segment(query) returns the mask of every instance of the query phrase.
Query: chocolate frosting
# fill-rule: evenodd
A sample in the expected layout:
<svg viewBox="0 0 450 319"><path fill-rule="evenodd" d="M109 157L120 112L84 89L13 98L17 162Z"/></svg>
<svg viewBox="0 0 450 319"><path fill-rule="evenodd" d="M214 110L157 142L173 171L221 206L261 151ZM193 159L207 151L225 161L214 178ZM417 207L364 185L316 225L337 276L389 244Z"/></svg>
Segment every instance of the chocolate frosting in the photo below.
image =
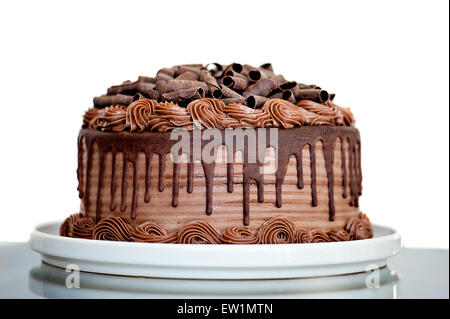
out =
<svg viewBox="0 0 450 319"><path fill-rule="evenodd" d="M269 99L265 98L265 102L261 109L254 109L246 106L241 103L231 103L226 105L223 100L212 98L205 98L197 99L189 103L186 108L172 102L159 102L150 99L142 98L135 101L128 106L116 105L101 109L93 108L88 110L85 114L83 121L85 127L107 131L120 132L125 130L132 132L157 131L169 131L177 128L192 129L195 122L206 128L219 128L217 129L244 127L278 127L286 129L301 126L314 126L321 125L338 126L343 125L350 126L354 124L354 119L349 109L338 106L330 102L326 105L306 100L300 101L295 105L287 100L279 99Z"/></svg>
<svg viewBox="0 0 450 319"><path fill-rule="evenodd" d="M147 129L151 117L154 113L154 108L157 103L155 100L145 99L140 99L130 104L126 110L126 121L127 127L129 124L130 132L136 131L141 132Z"/></svg>
<svg viewBox="0 0 450 319"><path fill-rule="evenodd" d="M295 242L295 238L296 228L292 221L286 217L278 216L279 217L274 217L268 220L259 228L258 233L259 242L263 244L286 244Z"/></svg>
<svg viewBox="0 0 450 319"><path fill-rule="evenodd" d="M331 125L334 123L330 117L321 116L315 113L310 112L295 105L288 101L280 99L272 99L267 101L264 105L262 109L270 114L272 118L275 127L282 127L286 129L296 127L294 126L313 125Z"/></svg>
<svg viewBox="0 0 450 319"><path fill-rule="evenodd" d="M308 100L302 100L295 104L308 111L324 117L328 118L332 120L333 124L338 125L344 125L344 116L342 112L337 108L318 103Z"/></svg>
<svg viewBox="0 0 450 319"><path fill-rule="evenodd" d="M178 106L179 105L169 102L163 103L157 103L154 107L154 114L150 118L148 125L149 129L153 131L157 131L162 132L169 131L175 128L184 128L188 129L192 128L192 120L190 115L186 109Z"/></svg>
<svg viewBox="0 0 450 319"><path fill-rule="evenodd" d="M93 230L95 226L95 220L90 217L81 215L79 212L78 214L74 214L68 217L63 223L60 228L60 234L67 237L82 238L90 239L92 236Z"/></svg>
<svg viewBox="0 0 450 319"><path fill-rule="evenodd" d="M223 243L230 244L255 244L259 243L258 236L253 234L248 227L244 226L230 226L224 230L221 239Z"/></svg>
<svg viewBox="0 0 450 319"><path fill-rule="evenodd" d="M204 98L193 101L187 106L187 110L190 114L193 121L196 121L206 128L233 128L241 126L239 121L225 114L224 110L226 105L221 101L217 99L209 98Z"/></svg>
<svg viewBox="0 0 450 319"><path fill-rule="evenodd" d="M206 221L195 221L188 224L173 233L169 234L160 226L151 220L135 227L120 217L113 217L105 218L95 225L94 219L77 214L69 216L60 227L60 235L68 237L117 241L125 241L159 243L198 244L278 244L331 242L366 239L373 237L371 224L368 218L362 213L357 217L350 219L344 229L338 229L327 232L320 229L307 229L296 226L289 218L280 216L269 218L257 231L255 235L246 226L231 226L221 232ZM83 231L72 231L78 225Z"/></svg>
<svg viewBox="0 0 450 319"><path fill-rule="evenodd" d="M125 130L129 128L130 124L127 120L127 107L120 105L116 105L105 108L105 113L102 117L102 129L106 131L120 132Z"/></svg>
<svg viewBox="0 0 450 319"><path fill-rule="evenodd" d="M133 241L132 227L127 223L120 217L107 217L109 218L102 219L95 227L92 235L92 239L102 240L119 241Z"/></svg>
<svg viewBox="0 0 450 319"><path fill-rule="evenodd" d="M133 239L139 242L162 243L172 243L176 242L177 238L176 234L168 235L166 231L156 223L152 221L148 221L137 226L133 232Z"/></svg>
<svg viewBox="0 0 450 319"><path fill-rule="evenodd" d="M251 127L257 127L261 128L266 127L272 127L273 120L268 112L264 110L248 108L245 105L233 103L226 106L224 112L231 117L235 118L240 122L242 126Z"/></svg>
<svg viewBox="0 0 450 319"><path fill-rule="evenodd" d="M183 244L217 244L221 243L220 233L212 226L206 222L195 222L189 224L185 226L178 232L177 237L177 242Z"/></svg>
<svg viewBox="0 0 450 319"><path fill-rule="evenodd" d="M352 218L347 224L344 229L350 234L350 238L356 240L360 239L369 238L373 236L373 233L370 221L369 220L365 214L361 213L360 213L359 217Z"/></svg>

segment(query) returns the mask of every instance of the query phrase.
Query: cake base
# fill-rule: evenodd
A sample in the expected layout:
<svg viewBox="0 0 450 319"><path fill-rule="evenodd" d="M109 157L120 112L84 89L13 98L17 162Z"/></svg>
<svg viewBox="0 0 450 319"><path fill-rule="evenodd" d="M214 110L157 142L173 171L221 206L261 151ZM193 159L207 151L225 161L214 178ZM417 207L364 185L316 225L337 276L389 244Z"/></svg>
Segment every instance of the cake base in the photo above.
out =
<svg viewBox="0 0 450 319"><path fill-rule="evenodd" d="M393 229L375 225L373 239L323 243L267 245L188 245L105 241L101 240L90 240L70 238L57 235L61 222L38 226L31 236L30 243L32 249L40 253L46 263L63 268L70 264L76 264L81 271L119 275L170 278L214 279L250 279L295 278L347 274L367 271L367 267L382 267L386 265L386 259L399 251L401 244L400 235Z"/></svg>

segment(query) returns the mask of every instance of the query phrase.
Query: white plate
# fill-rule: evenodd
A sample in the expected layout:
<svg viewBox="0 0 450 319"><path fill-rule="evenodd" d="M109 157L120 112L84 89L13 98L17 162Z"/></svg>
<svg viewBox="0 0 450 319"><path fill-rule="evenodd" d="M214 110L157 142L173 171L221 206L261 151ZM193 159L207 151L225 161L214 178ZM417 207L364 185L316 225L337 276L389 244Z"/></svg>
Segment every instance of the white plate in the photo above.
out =
<svg viewBox="0 0 450 319"><path fill-rule="evenodd" d="M69 264L76 264L81 271L107 274L161 278L210 279L269 279L298 278L347 274L367 271L368 267L382 267L386 265L386 259L399 251L401 247L401 239L399 234L391 228L374 225L374 238L355 241L305 244L255 245L195 245L119 242L69 238L58 235L60 221L38 226L31 234L30 247L41 254L44 262L64 269Z"/></svg>
<svg viewBox="0 0 450 319"><path fill-rule="evenodd" d="M391 299L396 297L399 280L398 275L387 267L381 268L377 273L362 273L323 277L284 279L251 279L227 280L177 279L118 276L81 272L78 282L80 289L67 289L66 282L69 274L63 269L42 263L39 267L33 268L29 274L29 287L32 292L40 296L48 298L168 298L187 299L198 298L205 299L218 298L222 299L245 298L259 299L288 298L331 298L335 299L350 298L378 298ZM375 281L370 281L371 277Z"/></svg>

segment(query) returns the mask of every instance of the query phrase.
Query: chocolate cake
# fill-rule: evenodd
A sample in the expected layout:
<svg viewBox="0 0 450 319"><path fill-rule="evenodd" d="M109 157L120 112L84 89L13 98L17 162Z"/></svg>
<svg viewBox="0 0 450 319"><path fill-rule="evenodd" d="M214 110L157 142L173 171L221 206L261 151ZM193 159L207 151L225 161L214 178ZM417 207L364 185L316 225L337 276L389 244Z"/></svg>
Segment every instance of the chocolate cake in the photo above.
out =
<svg viewBox="0 0 450 319"><path fill-rule="evenodd" d="M109 88L106 95L93 98L94 106L85 113L78 141L78 190L81 201L80 212L69 216L61 226L60 235L78 238L156 243L203 244L255 244L308 243L357 240L372 237L371 222L359 209L358 200L362 190L361 153L360 137L351 110L333 103L334 95L316 86L289 81L274 72L270 64L254 67L236 63L225 65L215 63L207 65L181 65L159 70L155 77L140 76L135 82L127 81Z"/></svg>

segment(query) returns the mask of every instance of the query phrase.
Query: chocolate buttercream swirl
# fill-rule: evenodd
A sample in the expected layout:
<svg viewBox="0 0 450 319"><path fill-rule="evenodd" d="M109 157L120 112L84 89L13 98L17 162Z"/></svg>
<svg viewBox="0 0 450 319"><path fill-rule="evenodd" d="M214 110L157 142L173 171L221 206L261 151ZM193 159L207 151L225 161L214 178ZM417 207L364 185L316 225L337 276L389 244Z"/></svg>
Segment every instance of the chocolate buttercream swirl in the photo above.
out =
<svg viewBox="0 0 450 319"><path fill-rule="evenodd" d="M353 218L349 220L345 227L345 229L349 234L351 239L354 240L365 239L373 237L373 233L371 224L367 216L362 213L360 213L358 217Z"/></svg>
<svg viewBox="0 0 450 319"><path fill-rule="evenodd" d="M328 242L333 241L325 231L318 229L310 229L298 228L296 234L296 242L299 243L311 243Z"/></svg>
<svg viewBox="0 0 450 319"><path fill-rule="evenodd" d="M133 237L134 241L140 242L159 243L172 243L176 242L177 237L176 233L169 235L167 233L163 228L156 223L152 221L148 221L137 226L133 232Z"/></svg>
<svg viewBox="0 0 450 319"><path fill-rule="evenodd" d="M310 236L312 240L312 243L326 242L330 242L330 239L327 233L327 232L324 231L319 229L314 229L310 231Z"/></svg>
<svg viewBox="0 0 450 319"><path fill-rule="evenodd" d="M353 114L350 109L350 108L340 106L334 103L330 100L328 102L327 100L324 104L333 109L335 109L339 111L343 116L343 118L345 125L349 126L353 126L355 124L355 120Z"/></svg>
<svg viewBox="0 0 450 319"><path fill-rule="evenodd" d="M102 116L105 114L104 109L92 108L91 108L85 112L83 119L83 126L95 129L102 123Z"/></svg>
<svg viewBox="0 0 450 319"><path fill-rule="evenodd" d="M263 110L270 114L276 127L291 128L296 126L311 125L332 125L333 123L331 119L308 111L288 101L280 99L271 99L264 103Z"/></svg>
<svg viewBox="0 0 450 319"><path fill-rule="evenodd" d="M296 227L290 219L280 216L274 217L261 224L263 225L258 229L258 234L259 242L263 244L283 244L294 243L295 241Z"/></svg>
<svg viewBox="0 0 450 319"><path fill-rule="evenodd" d="M336 108L329 107L329 106L312 101L308 100L302 100L298 102L297 101L296 105L308 111L316 114L321 116L329 118L332 123L336 125L344 125L344 117L342 113Z"/></svg>
<svg viewBox="0 0 450 319"><path fill-rule="evenodd" d="M60 228L60 235L68 237L91 239L92 237L93 230L95 226L95 221L92 217L84 216L80 213L78 213L70 216L64 221Z"/></svg>
<svg viewBox="0 0 450 319"><path fill-rule="evenodd" d="M177 242L181 244L220 244L221 240L220 233L212 226L206 222L193 222L188 224L178 231Z"/></svg>
<svg viewBox="0 0 450 319"><path fill-rule="evenodd" d="M100 221L94 228L92 238L97 240L120 241L133 241L133 227L126 222L120 217L109 217Z"/></svg>
<svg viewBox="0 0 450 319"><path fill-rule="evenodd" d="M310 230L302 228L298 228L296 232L296 243L312 243L312 238Z"/></svg>
<svg viewBox="0 0 450 319"><path fill-rule="evenodd" d="M120 132L125 130L130 127L126 117L127 111L126 112L127 107L122 105L115 105L106 108L105 113L102 117L102 129L106 131Z"/></svg>
<svg viewBox="0 0 450 319"><path fill-rule="evenodd" d="M191 117L186 109L181 107L174 103L168 102L163 103L159 103L155 105L154 110L155 114L151 116L147 126L153 131L158 131L160 132L169 131L175 128L183 128L188 129L192 128L192 122Z"/></svg>
<svg viewBox="0 0 450 319"><path fill-rule="evenodd" d="M155 243L205 244L271 244L304 243L334 242L364 239L373 237L372 227L366 215L360 213L358 217L350 219L344 229L336 229L328 232L318 229L297 228L289 218L280 216L271 218L262 224L255 235L247 226L230 226L221 233L207 222L193 222L186 225L175 233L169 234L163 228L153 221L148 221L134 227L119 217L111 217L103 219L95 226L95 219L79 214L74 214L68 217L60 227L60 235L68 237L120 241L129 241Z"/></svg>
<svg viewBox="0 0 450 319"><path fill-rule="evenodd" d="M341 241L346 241L350 240L350 234L346 231L343 229L339 229L335 230L328 232L328 237L329 237L331 241L336 241L334 242Z"/></svg>
<svg viewBox="0 0 450 319"><path fill-rule="evenodd" d="M225 106L224 111L227 115L239 121L242 126L263 128L272 126L272 119L269 113L264 110L250 108L244 105L237 103L233 103Z"/></svg>
<svg viewBox="0 0 450 319"><path fill-rule="evenodd" d="M259 240L257 236L252 233L246 226L230 226L223 231L223 234L221 238L222 242L228 244L257 244Z"/></svg>
<svg viewBox="0 0 450 319"><path fill-rule="evenodd" d="M154 108L157 103L155 100L145 99L140 99L135 101L128 106L126 110L126 121L130 128L130 132L136 131L141 132L147 129L150 118L153 113L154 115Z"/></svg>
<svg viewBox="0 0 450 319"><path fill-rule="evenodd" d="M240 122L232 117L226 115L224 111L226 105L221 101L214 98L204 98L193 101L187 105L187 109L191 116L194 122L198 122L203 126L207 128L233 128L241 126Z"/></svg>

